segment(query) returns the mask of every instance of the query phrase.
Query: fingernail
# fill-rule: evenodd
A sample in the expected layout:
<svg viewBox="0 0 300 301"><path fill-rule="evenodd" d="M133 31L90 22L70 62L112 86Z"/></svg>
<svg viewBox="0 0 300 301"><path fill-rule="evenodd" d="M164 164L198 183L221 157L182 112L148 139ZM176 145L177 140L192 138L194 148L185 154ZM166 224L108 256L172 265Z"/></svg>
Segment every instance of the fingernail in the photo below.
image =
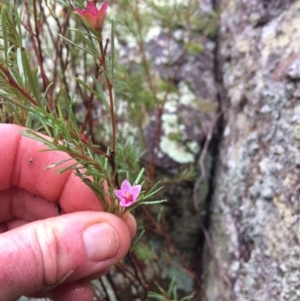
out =
<svg viewBox="0 0 300 301"><path fill-rule="evenodd" d="M104 223L95 224L90 226L85 230L83 235L83 239L87 254L88 258L93 261L101 261L113 257L116 253L119 247L119 239L117 234L115 230L107 223L103 222Z"/></svg>

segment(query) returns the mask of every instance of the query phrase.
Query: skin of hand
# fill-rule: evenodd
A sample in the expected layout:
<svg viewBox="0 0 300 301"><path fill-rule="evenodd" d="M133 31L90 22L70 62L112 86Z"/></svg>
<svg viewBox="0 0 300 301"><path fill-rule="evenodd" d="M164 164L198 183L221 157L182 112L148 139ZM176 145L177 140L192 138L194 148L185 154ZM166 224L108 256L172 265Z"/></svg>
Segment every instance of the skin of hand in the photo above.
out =
<svg viewBox="0 0 300 301"><path fill-rule="evenodd" d="M7 301L15 300L22 295L38 297L48 296L53 300L84 300L88 301L93 299L94 293L87 281L99 277L113 264L117 262L126 255L130 247L130 243L136 232L136 222L132 215L128 213L121 218L103 211L101 204L91 190L70 170L58 175L57 170L71 163L65 163L56 168L44 169L49 165L68 158L66 153L55 151L40 151L48 148L42 143L21 135L20 131L25 129L16 125L0 124L0 281L1 285L0 294L0 300ZM60 214L60 206L65 214Z"/></svg>

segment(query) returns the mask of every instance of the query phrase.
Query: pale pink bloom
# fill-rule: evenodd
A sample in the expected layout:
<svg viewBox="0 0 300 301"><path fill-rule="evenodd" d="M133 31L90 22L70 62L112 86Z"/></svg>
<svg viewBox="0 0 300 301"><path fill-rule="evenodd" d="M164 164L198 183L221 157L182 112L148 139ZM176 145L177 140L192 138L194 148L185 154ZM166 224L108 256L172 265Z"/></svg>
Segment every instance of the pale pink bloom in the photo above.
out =
<svg viewBox="0 0 300 301"><path fill-rule="evenodd" d="M120 206L124 207L128 207L132 205L137 199L141 191L141 185L136 185L132 186L127 180L124 180L121 185L121 189L117 190L114 190L115 195L117 196L120 201Z"/></svg>
<svg viewBox="0 0 300 301"><path fill-rule="evenodd" d="M97 8L94 2L88 0L86 10L79 9L75 9L89 24L94 30L102 30L104 22L106 15L108 5L108 1L105 1L102 5L100 9L97 9Z"/></svg>

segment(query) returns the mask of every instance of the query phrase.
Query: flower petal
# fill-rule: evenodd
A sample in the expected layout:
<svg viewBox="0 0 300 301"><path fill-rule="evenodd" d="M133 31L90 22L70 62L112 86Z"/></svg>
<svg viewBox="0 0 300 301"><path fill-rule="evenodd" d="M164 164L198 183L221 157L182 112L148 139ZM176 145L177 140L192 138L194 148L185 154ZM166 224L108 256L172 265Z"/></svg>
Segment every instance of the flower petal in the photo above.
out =
<svg viewBox="0 0 300 301"><path fill-rule="evenodd" d="M102 5L98 12L98 18L101 14L102 17L103 15L105 19L107 11L108 5L108 1L105 1Z"/></svg>
<svg viewBox="0 0 300 301"><path fill-rule="evenodd" d="M131 193L133 197L133 198L135 202L138 197L141 191L141 185L136 185L132 187L131 192Z"/></svg>
<svg viewBox="0 0 300 301"><path fill-rule="evenodd" d="M105 1L101 7L98 12L97 19L96 29L98 29L102 30L103 26L106 16L107 9L108 5L108 1Z"/></svg>
<svg viewBox="0 0 300 301"><path fill-rule="evenodd" d="M124 198L124 192L121 190L114 190L115 195L120 199L121 202Z"/></svg>
<svg viewBox="0 0 300 301"><path fill-rule="evenodd" d="M115 190L114 191L115 194L120 201L120 206L123 207L128 207L135 203L141 191L142 186L140 185L136 185L132 186L129 181L125 179L122 183L121 185L121 189Z"/></svg>
<svg viewBox="0 0 300 301"><path fill-rule="evenodd" d="M124 199L122 200L120 200L120 206L124 207L128 207L132 205L134 202L135 201L129 202Z"/></svg>
<svg viewBox="0 0 300 301"><path fill-rule="evenodd" d="M93 2L89 1L88 0L86 11L87 12L91 14L96 18L98 15L98 10L96 6Z"/></svg>
<svg viewBox="0 0 300 301"><path fill-rule="evenodd" d="M124 180L121 185L121 190L125 192L130 192L130 191L132 187L128 180Z"/></svg>
<svg viewBox="0 0 300 301"><path fill-rule="evenodd" d="M92 28L95 28L97 22L96 17L92 14L88 12L84 12L83 16L84 18Z"/></svg>
<svg viewBox="0 0 300 301"><path fill-rule="evenodd" d="M78 13L82 16L83 16L85 11L81 9L75 8L77 9L75 9L77 13Z"/></svg>

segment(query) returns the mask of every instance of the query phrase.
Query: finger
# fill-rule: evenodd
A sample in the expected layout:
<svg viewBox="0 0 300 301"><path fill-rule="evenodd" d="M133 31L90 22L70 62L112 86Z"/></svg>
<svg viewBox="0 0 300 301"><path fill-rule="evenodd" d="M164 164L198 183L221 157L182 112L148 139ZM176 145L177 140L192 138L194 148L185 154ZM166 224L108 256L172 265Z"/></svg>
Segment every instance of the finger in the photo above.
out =
<svg viewBox="0 0 300 301"><path fill-rule="evenodd" d="M1 285L0 300L10 300L25 294L42 291L57 284L67 275L70 275L66 281L72 281L80 279L104 270L121 259L128 252L130 244L130 235L129 230L123 220L111 214L102 212L89 212L88 211L69 214L34 222L4 233L0 235L0 281Z"/></svg>
<svg viewBox="0 0 300 301"><path fill-rule="evenodd" d="M2 202L2 205L0 213L0 233L8 231L26 224L29 222L41 219L57 216L60 214L60 210L58 209L57 205L42 198L37 196L35 197L23 190L12 190L17 194L10 196L10 190L7 191L0 192L0 198ZM129 230L131 239L133 239L136 234L137 226L135 218L133 217L131 213L127 212L122 217Z"/></svg>
<svg viewBox="0 0 300 301"><path fill-rule="evenodd" d="M69 158L69 156L62 152L53 151L41 152L41 150L49 149L43 143L26 137L20 134L20 131L27 129L14 125L1 124L0 131L1 143L0 141L1 165L0 178L4 182L0 181L0 190L4 190L14 186L24 189L36 195L39 195L49 200L49 201L56 200L60 194L65 183L72 171L68 171L59 175L56 173L59 167L47 169L44 169L49 165Z"/></svg>
<svg viewBox="0 0 300 301"><path fill-rule="evenodd" d="M94 292L93 288L89 285L85 283L81 282L73 282L75 283L71 283L65 284L54 289L50 296L52 300L57 301L70 301L68 300L77 301L93 301L94 297Z"/></svg>
<svg viewBox="0 0 300 301"><path fill-rule="evenodd" d="M135 237L137 229L137 224L136 220L132 214L128 212L126 212L122 217L123 220L126 224L130 232L131 239L133 239Z"/></svg>
<svg viewBox="0 0 300 301"><path fill-rule="evenodd" d="M20 131L27 129L14 125L2 124L0 127L0 154L0 190L5 190L13 186L23 189L35 195L41 196L45 199L62 203L63 209L67 212L74 212L80 210L102 210L101 204L92 191L70 170L57 174L58 170L69 165L74 161L57 166L49 169L45 169L48 165L70 158L66 153L58 151L41 151L49 148L42 143L33 139L28 138L20 134Z"/></svg>
<svg viewBox="0 0 300 301"><path fill-rule="evenodd" d="M108 269L106 269L102 271L95 273L84 278L85 281L90 281L95 280L100 278L104 275L107 274L108 270L109 272L109 267Z"/></svg>
<svg viewBox="0 0 300 301"><path fill-rule="evenodd" d="M70 301L68 300L77 301L83 301L81 300L88 301L93 301L94 297L94 291L91 285L88 283L84 281L74 281L74 282L63 284L56 287L53 290L41 293L33 294L32 294L27 297L34 298L49 298L54 301Z"/></svg>
<svg viewBox="0 0 300 301"><path fill-rule="evenodd" d="M4 191L0 191L1 208L0 215L0 222L8 221L15 218L20 219L27 221L33 221L38 219L42 219L59 215L59 211L56 203L50 202L43 198L37 195L33 195L25 190L16 188L11 188Z"/></svg>
<svg viewBox="0 0 300 301"><path fill-rule="evenodd" d="M83 183L81 179L73 173L67 180L65 184L59 197L58 202L65 212L69 213L86 210L97 211L103 211L103 207L99 199L95 195L91 189L84 183Z"/></svg>
<svg viewBox="0 0 300 301"><path fill-rule="evenodd" d="M0 233L8 231L27 224L30 222L25 220L19 219L13 219L5 223L0 224ZM130 235L131 239L133 239L136 234L137 225L136 222L135 218L129 213L129 218L124 220L124 218L122 218L123 220L126 224L128 228Z"/></svg>
<svg viewBox="0 0 300 301"><path fill-rule="evenodd" d="M19 131L27 129L15 125L1 124L0 129L0 167L0 191L8 189L13 185L25 190L34 195L50 201L59 202L64 211L69 213L71 212L91 210L96 211L103 211L101 203L88 186L84 183L71 171L67 171L61 174L57 174L58 167L45 170L45 168L51 164L56 163L64 159L69 158L67 154L58 151L40 152L48 148L43 143L26 137L21 135ZM128 221L128 225L132 238L135 234L136 230L136 223L132 216ZM31 195L24 195L24 203ZM45 209L42 213L41 218L49 211ZM35 218L29 218L26 220L35 220ZM25 208L34 208L30 205Z"/></svg>
<svg viewBox="0 0 300 301"><path fill-rule="evenodd" d="M1 233L17 228L25 225L29 223L30 222L20 219L11 219L11 220L5 223L3 223L1 224L6 226L5 227L4 231L0 231L0 233Z"/></svg>
<svg viewBox="0 0 300 301"><path fill-rule="evenodd" d="M0 233L2 233L16 228L27 224L30 222L20 219L13 219L5 223L0 224ZM128 228L130 235L131 240L133 239L136 234L136 231L137 227L135 218L129 213L129 218L125 220L122 218L126 224ZM94 277L92 278L89 277L88 279L95 279Z"/></svg>

